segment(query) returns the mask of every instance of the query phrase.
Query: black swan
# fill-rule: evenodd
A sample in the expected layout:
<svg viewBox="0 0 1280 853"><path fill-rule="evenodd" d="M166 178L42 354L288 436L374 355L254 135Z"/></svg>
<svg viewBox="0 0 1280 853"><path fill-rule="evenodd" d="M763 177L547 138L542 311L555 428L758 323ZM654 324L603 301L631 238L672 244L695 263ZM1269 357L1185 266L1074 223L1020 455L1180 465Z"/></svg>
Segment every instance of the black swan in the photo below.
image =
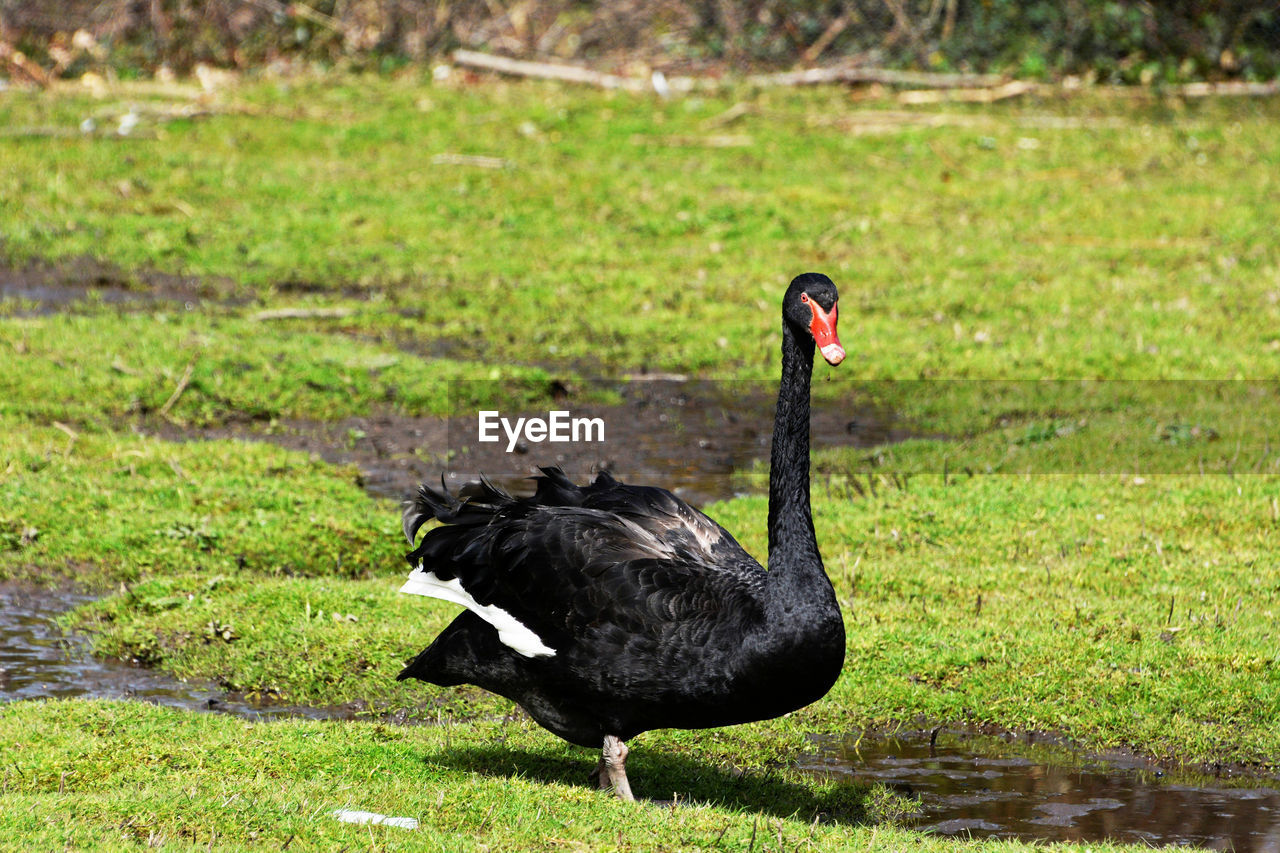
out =
<svg viewBox="0 0 1280 853"><path fill-rule="evenodd" d="M768 572L720 525L664 489L622 484L604 472L585 488L573 484L559 468L544 468L532 497L514 498L487 481L456 496L424 486L404 507L403 526L411 546L420 527L431 518L441 521L406 558L414 568L401 591L448 600L468 608L398 675L441 685L474 684L517 702L544 728L574 744L603 748L594 779L624 799L634 799L625 774L626 740L649 729L714 727L772 718L803 707L825 695L839 675L846 650L842 617L816 544L809 499L809 396L815 345L833 366L846 355L836 335L837 290L828 277L810 272L794 279L783 299L782 373L772 445L768 523Z"/></svg>

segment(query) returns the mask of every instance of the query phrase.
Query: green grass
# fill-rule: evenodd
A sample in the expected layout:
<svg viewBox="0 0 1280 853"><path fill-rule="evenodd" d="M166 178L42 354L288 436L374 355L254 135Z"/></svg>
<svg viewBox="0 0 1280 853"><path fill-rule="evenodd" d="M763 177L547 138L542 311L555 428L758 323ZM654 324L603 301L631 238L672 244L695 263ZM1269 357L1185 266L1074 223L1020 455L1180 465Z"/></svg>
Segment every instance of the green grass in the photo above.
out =
<svg viewBox="0 0 1280 853"><path fill-rule="evenodd" d="M165 849L254 848L338 849L345 846L385 849L744 849L755 837L757 849L951 850L956 843L877 823L895 807L891 795L857 785L799 783L791 772L739 775L677 755L637 749L628 765L642 793L668 797L674 785L681 794L679 805L627 804L592 791L580 782L595 759L584 750L567 747L519 719L421 727L293 722L254 724L216 715L189 714L135 703L66 701L0 706L0 743L7 757L0 828L27 847L71 846L113 850L162 845ZM342 824L330 817L339 808L418 818L419 830ZM1031 845L992 842L967 845L975 849L1032 850ZM1063 850L1111 850L1119 847L1066 845Z"/></svg>
<svg viewBox="0 0 1280 853"><path fill-rule="evenodd" d="M843 605L849 642L845 673L830 696L808 712L807 726L828 732L911 719L989 723L1020 730L1064 731L1088 747L1126 745L1168 761L1274 763L1280 690L1280 649L1273 627L1280 610L1280 578L1269 555L1280 523L1275 506L1280 489L1270 477L1195 477L1031 476L961 475L945 486L937 476L916 476L902 489L886 478L873 493L837 486L814 502L820 544ZM717 515L734 530L755 523L748 543L761 550L763 497L723 505Z"/></svg>
<svg viewBox="0 0 1280 853"><path fill-rule="evenodd" d="M776 337L776 298L789 276L810 267L828 272L844 290L843 326L857 372L868 377L1267 377L1280 366L1280 257L1273 238L1280 156L1273 101L1190 104L1027 101L1002 107L922 110L914 115L939 126L884 120L884 105L852 106L841 89L749 91L666 102L538 84L433 85L410 73L401 77L257 82L222 96L229 113L162 125L153 140L4 138L0 190L6 252L13 257L92 255L124 266L231 279L245 295L274 304L360 293L422 312L421 318L369 312L355 323L371 334L404 333L416 339L483 340L509 360L581 359L605 366L733 370L742 375L772 375L776 348L736 345ZM75 128L84 116L149 102L126 90L106 100L9 92L0 101L0 124ZM489 169L432 162L438 154L486 155L509 160L511 168ZM739 102L748 112L726 127L715 118ZM727 133L743 144L713 147Z"/></svg>
<svg viewBox="0 0 1280 853"><path fill-rule="evenodd" d="M145 117L150 95L124 90L104 101L69 93L0 93L0 125L76 127L85 115L142 106L146 139L0 137L0 251L11 260L90 256L125 269L198 276L204 300L194 307L84 305L38 317L27 300L0 302L0 577L81 583L108 594L66 618L93 633L99 650L286 702L351 703L452 724L418 728L286 722L260 725L115 703L23 703L0 708L0 753L15 756L3 783L0 834L44 846L208 845L213 831L230 846L438 846L459 831L489 847L746 847L755 828L791 848L958 847L876 822L895 813L885 795L802 777L791 768L813 734L921 720L1057 730L1092 748L1123 745L1168 761L1280 765L1280 649L1275 640L1280 489L1271 439L1275 394L1231 382L1274 379L1280 367L1279 106L1275 101L1113 104L1094 99L898 112L887 103L851 104L843 90L742 91L665 102L533 84L438 85L404 76L252 82L214 99L214 116L156 126ZM397 508L361 493L354 472L267 445L228 441L172 443L131 433L136 419L165 416L179 426L392 412L423 416L545 404L555 377L649 369L748 379L777 377L777 297L793 273L826 270L841 286L846 363L814 384L827 403L892 410L920 437L892 447L816 454L813 495L819 541L845 610L849 660L831 696L784 719L708 732L650 732L635 744L637 793L692 798L691 808L625 807L578 784L591 762L480 692L394 683L394 673L454 615L450 605L395 595L404 570ZM765 500L748 496L711 512L763 558ZM420 833L340 826L324 815L343 806L420 817ZM258 319L278 308L344 308L342 316ZM444 153L506 158L499 170L432 160ZM1082 386L1012 381L1049 378L1107 380ZM837 823L809 828L814 811L839 813ZM727 126L716 118L740 102L745 111Z"/></svg>
<svg viewBox="0 0 1280 853"><path fill-rule="evenodd" d="M458 406L526 406L550 398L551 376L543 369L499 364L484 368L453 358L429 358L338 333L298 330L243 318L175 311L128 313L101 311L3 320L0 348L13 368L0 376L0 415L13 415L47 423L57 420L106 428L128 416L160 415L177 422L200 425L237 421L267 421L286 417L332 419L382 409L417 415L448 415ZM494 381L454 383L453 388L468 391L464 398L450 394L450 381L479 377Z"/></svg>
<svg viewBox="0 0 1280 853"><path fill-rule="evenodd" d="M233 442L173 443L116 433L85 433L73 438L53 427L31 427L11 420L4 422L0 490L0 572L11 577L57 581L67 578L100 589L158 573L168 576L182 572L200 573L205 582L218 575L248 572L269 576L335 574L341 577L363 577L399 559L399 525L392 506L369 499L355 484L355 471L334 468L313 459L265 444ZM30 527L39 532L34 542L21 534Z"/></svg>

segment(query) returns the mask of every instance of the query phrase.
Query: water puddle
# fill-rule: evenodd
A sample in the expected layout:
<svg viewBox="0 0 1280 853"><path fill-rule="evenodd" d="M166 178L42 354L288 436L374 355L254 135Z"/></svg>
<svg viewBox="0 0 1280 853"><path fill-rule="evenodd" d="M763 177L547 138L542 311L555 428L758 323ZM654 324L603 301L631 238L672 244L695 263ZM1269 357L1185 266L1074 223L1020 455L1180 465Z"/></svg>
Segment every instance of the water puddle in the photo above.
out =
<svg viewBox="0 0 1280 853"><path fill-rule="evenodd" d="M1156 766L1124 756L1089 756L1060 745L1039 748L1022 741L965 732L939 732L933 744L928 731L890 737L870 735L825 743L822 752L803 763L806 770L882 784L919 800L921 814L915 826L925 831L949 836L1054 841L1110 841L1168 845L1190 845L1242 853L1280 851L1280 780L1229 788L1221 779L1183 775L1167 779Z"/></svg>
<svg viewBox="0 0 1280 853"><path fill-rule="evenodd" d="M228 693L211 684L184 683L159 671L90 655L86 637L66 633L55 621L60 613L92 600L93 596L68 590L48 590L13 584L0 584L0 703L26 699L74 697L132 699L170 707L229 713L249 719L300 717L312 719L351 719L356 713L350 707L323 708L255 703Z"/></svg>

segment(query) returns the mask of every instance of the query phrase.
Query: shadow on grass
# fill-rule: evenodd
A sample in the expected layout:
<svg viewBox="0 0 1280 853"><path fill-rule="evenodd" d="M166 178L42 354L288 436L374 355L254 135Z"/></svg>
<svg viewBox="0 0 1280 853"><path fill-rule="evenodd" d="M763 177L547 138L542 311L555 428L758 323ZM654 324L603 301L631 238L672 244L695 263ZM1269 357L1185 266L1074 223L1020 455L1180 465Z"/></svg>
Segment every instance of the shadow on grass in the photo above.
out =
<svg viewBox="0 0 1280 853"><path fill-rule="evenodd" d="M816 780L808 784L771 776L768 771L742 772L719 768L697 760L652 750L634 749L627 762L628 776L637 798L663 802L702 803L807 821L818 820L850 824L877 822L875 799L872 789L860 783ZM586 787L594 785L589 777L598 756L584 749L582 757L498 746L493 747L456 747L423 757L428 764L495 777L520 777L537 781Z"/></svg>

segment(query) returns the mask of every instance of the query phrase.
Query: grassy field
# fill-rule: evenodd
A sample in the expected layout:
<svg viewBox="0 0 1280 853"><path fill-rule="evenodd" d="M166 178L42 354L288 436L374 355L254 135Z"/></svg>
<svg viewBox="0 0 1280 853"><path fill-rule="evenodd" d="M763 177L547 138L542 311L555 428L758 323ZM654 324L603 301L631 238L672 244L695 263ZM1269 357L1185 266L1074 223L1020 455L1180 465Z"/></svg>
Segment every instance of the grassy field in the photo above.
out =
<svg viewBox="0 0 1280 853"><path fill-rule="evenodd" d="M105 595L66 618L94 632L99 650L292 703L357 702L449 725L401 728L362 722L258 724L109 702L8 705L0 709L0 753L16 756L4 774L1 826L38 844L202 846L358 846L432 846L460 830L487 846L724 847L894 847L955 848L897 826L898 803L884 792L823 783L792 770L808 735L920 720L1057 730L1090 747L1126 746L1169 762L1280 765L1279 572L1273 543L1280 521L1272 381L1280 368L1280 105L1270 101L1185 103L1090 98L902 111L889 101L851 102L845 90L737 91L670 101L492 81L437 84L409 76L250 82L203 100L201 117L159 122L181 92L0 92L0 127L74 131L70 136L0 135L0 249L10 264L92 258L119 271L98 296L50 311L31 295L0 303L0 578L89 585ZM828 272L842 289L841 335L852 357L814 384L819 397L893 409L923 437L876 451L825 451L814 458L815 525L849 628L848 665L830 697L782 720L709 732L651 732L636 741L634 783L640 796L691 799L692 807L627 809L581 786L593 758L563 745L484 693L394 683L393 674L454 615L449 605L396 596L403 547L396 507L363 494L352 471L262 443L163 440L134 433L138 422L186 427L387 412L426 416L449 414L448 379L491 379L464 405L544 406L555 377L652 369L758 380L777 376L777 299L790 276L810 268ZM710 509L754 554L765 557L764 498L747 496ZM337 824L326 813L344 806L420 818L420 833ZM180 276L191 292L160 303L107 300L120 290L144 293L157 276ZM112 122L132 108L142 121L123 138ZM1087 380L1069 388L1032 380Z"/></svg>

